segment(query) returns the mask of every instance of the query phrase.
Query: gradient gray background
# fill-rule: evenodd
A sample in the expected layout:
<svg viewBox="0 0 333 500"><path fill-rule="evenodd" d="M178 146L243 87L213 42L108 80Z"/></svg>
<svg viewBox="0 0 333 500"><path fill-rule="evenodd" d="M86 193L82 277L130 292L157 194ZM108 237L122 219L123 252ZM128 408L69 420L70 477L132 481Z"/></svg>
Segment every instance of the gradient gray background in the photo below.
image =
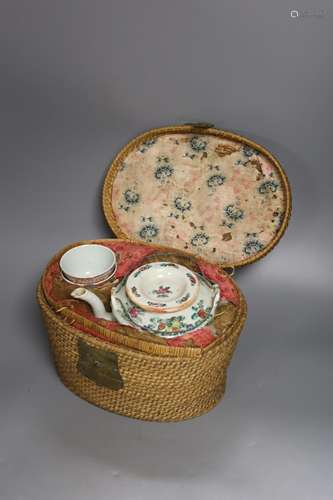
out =
<svg viewBox="0 0 333 500"><path fill-rule="evenodd" d="M168 499L175 498L240 500L277 499L328 500L333 497L332 256L332 41L333 23L331 2L240 0L120 0L96 1L2 0L0 7L1 216L2 220L1 262L0 467L0 498L4 500ZM235 277L248 299L249 317L231 365L226 395L222 403L207 415L179 424L142 423L102 411L72 395L59 381L50 360L47 341L34 296L36 283L45 264L58 249L73 241L111 235L101 211L101 187L108 162L129 139L148 128L192 120L211 121L220 127L242 133L269 148L282 161L292 184L294 209L290 227L277 248L266 259L238 272ZM291 20L290 9L324 11L323 17L309 16Z"/></svg>

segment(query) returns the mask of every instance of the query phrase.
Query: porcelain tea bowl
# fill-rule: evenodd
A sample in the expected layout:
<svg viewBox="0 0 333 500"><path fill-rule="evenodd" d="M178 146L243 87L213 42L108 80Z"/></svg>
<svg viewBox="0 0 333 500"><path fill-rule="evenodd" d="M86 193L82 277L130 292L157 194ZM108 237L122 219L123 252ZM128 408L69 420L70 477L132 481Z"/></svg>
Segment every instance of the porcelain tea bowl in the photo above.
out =
<svg viewBox="0 0 333 500"><path fill-rule="evenodd" d="M170 262L154 262L142 266L135 270L128 276L125 287L127 295L131 301L142 309L147 311L160 313L175 312L185 309L191 305L197 298L199 291L199 281L196 275L187 268L181 265Z"/></svg>
<svg viewBox="0 0 333 500"><path fill-rule="evenodd" d="M61 258L59 263L63 278L69 283L82 286L96 286L104 283L114 276L116 269L116 256L114 252L105 246L98 244L86 244L74 247L67 251Z"/></svg>

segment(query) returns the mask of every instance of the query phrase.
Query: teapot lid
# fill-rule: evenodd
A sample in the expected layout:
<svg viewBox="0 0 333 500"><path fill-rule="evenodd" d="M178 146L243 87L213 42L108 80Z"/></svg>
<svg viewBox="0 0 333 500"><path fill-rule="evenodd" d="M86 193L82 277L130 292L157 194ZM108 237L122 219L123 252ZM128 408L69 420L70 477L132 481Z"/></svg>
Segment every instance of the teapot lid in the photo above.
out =
<svg viewBox="0 0 333 500"><path fill-rule="evenodd" d="M288 180L278 160L262 146L240 135L215 128L209 124L200 123L165 127L150 130L136 137L121 150L110 165L104 182L103 193L103 210L108 223L117 237L160 244L190 252L225 267L238 267L257 261L273 249L282 236L288 224L291 208L291 194Z"/></svg>

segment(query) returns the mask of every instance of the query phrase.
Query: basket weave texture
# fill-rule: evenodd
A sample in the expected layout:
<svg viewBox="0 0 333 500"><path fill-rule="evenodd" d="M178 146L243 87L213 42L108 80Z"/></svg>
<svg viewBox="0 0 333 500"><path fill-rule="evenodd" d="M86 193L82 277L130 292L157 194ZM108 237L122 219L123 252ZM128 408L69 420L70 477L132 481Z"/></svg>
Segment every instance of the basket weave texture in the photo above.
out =
<svg viewBox="0 0 333 500"><path fill-rule="evenodd" d="M194 347L191 343L168 345L161 339L153 338L147 333L139 335L134 329L117 324L112 326L87 314L81 314L70 302L68 289L63 297L63 303L55 300L46 291L41 280L37 292L37 298L47 330L56 369L63 384L79 397L103 409L130 417L148 421L175 422L198 416L210 410L219 402L225 391L227 370L246 318L247 308L245 300L237 285L231 280L238 299L234 310L214 319L215 337L211 343ZM263 147L244 137L203 124L189 124L150 130L132 140L121 150L112 163L106 177L103 190L103 208L107 221L117 237L133 243L138 243L137 234L132 235L133 224L120 224L113 203L113 187L117 177L124 167L126 159L143 144L151 145L156 137L169 135L172 140L176 134L194 135L193 140L202 135L220 139L222 143L215 150L222 159L235 152L235 144L256 151L258 158L265 157L272 165L279 177L284 200L282 211L273 216L281 218L276 233L268 243L253 254L240 258L221 258L213 247L214 258L208 259L207 254L197 251L197 257L205 257L206 263L221 264L225 267L238 267L257 261L274 248L286 230L291 212L291 194L288 180L278 160ZM169 255L168 259L176 261L197 271L198 262L195 255L186 253L188 246L182 246L177 238L171 242L161 239L160 245L151 244L151 239L143 238L144 244L162 252L177 252L177 256ZM260 179L263 173L258 161L243 162L244 167L254 164ZM109 289L95 291L105 302L109 300ZM135 203L135 192L129 189L129 204ZM223 234L223 242L234 240L229 234ZM147 253L148 262L161 257ZM126 211L131 218L134 212L128 212L130 207L125 206ZM263 194L274 197L274 193Z"/></svg>
<svg viewBox="0 0 333 500"><path fill-rule="evenodd" d="M47 330L57 372L64 385L78 396L101 408L123 415L139 419L153 421L180 421L203 414L215 406L224 394L227 368L238 340L245 318L245 311L229 336L209 349L202 351L201 356L181 358L151 355L97 339L66 324L48 305L39 286L37 296ZM117 354L119 370L124 382L123 389L115 390L98 385L81 373L78 366L79 361L78 340L84 341L88 346Z"/></svg>
<svg viewBox="0 0 333 500"><path fill-rule="evenodd" d="M213 343L203 348L169 347L151 343L149 352L141 350L138 343L137 348L124 344L124 336L116 332L111 332L107 339L98 338L69 324L64 317L53 309L46 299L41 284L38 285L37 298L47 330L51 349L58 374L65 386L78 396L101 408L123 415L143 420L156 421L179 421L201 415L214 407L223 396L226 382L226 372L246 318L246 304L241 292L238 313L232 326ZM85 372L82 368L82 347L93 360L93 372ZM117 374L117 387L111 387L103 381L108 373ZM104 359L108 355L117 360L111 371L108 363L103 367ZM103 377L94 376L95 372Z"/></svg>

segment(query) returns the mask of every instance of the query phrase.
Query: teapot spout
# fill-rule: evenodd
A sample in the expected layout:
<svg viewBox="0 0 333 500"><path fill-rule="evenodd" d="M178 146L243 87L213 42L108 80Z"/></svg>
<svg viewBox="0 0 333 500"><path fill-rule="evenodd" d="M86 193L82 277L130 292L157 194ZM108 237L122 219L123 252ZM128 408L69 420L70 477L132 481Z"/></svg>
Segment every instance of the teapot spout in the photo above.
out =
<svg viewBox="0 0 333 500"><path fill-rule="evenodd" d="M82 300L86 302L91 306L93 313L96 318L104 319L110 321L115 321L112 313L107 312L103 303L97 295L83 287L80 287L73 290L70 295L74 298Z"/></svg>

